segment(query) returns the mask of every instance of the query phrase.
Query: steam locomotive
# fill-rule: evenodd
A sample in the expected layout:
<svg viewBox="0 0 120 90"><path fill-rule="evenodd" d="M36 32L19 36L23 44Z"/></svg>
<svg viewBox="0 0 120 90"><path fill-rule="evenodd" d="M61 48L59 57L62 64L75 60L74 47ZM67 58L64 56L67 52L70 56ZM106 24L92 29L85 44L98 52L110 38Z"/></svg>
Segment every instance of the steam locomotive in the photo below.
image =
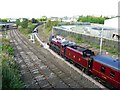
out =
<svg viewBox="0 0 120 90"><path fill-rule="evenodd" d="M54 36L52 36L49 38L49 42L48 44L50 48L51 49L57 53L61 56L65 58L65 60L67 60L74 63L74 64L79 65L86 74L94 76L94 78L95 78L100 82L105 85L109 87L109 86L113 86L111 87L114 88L120 89L120 60L118 59L114 59L105 55L95 55L93 51L83 47L78 46L75 42L72 42L67 40L63 37L58 35Z"/></svg>

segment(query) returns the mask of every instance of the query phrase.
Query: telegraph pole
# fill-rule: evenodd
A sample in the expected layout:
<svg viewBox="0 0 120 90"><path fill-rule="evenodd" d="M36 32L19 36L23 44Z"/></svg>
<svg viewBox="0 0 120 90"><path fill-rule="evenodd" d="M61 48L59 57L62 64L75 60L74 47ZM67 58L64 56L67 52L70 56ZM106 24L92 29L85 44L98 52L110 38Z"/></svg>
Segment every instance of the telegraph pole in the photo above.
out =
<svg viewBox="0 0 120 90"><path fill-rule="evenodd" d="M103 27L102 30L100 32L100 54L102 54L102 45L103 33Z"/></svg>

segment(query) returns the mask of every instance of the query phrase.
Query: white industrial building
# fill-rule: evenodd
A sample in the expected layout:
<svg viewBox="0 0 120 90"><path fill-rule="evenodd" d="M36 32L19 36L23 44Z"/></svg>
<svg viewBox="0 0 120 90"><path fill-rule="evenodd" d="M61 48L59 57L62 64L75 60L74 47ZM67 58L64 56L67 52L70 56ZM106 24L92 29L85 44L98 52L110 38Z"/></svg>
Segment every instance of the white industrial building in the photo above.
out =
<svg viewBox="0 0 120 90"><path fill-rule="evenodd" d="M113 28L118 29L118 17L114 18L108 19L104 21L104 26L110 27Z"/></svg>
<svg viewBox="0 0 120 90"><path fill-rule="evenodd" d="M116 17L114 18L105 20L104 25L104 26L108 26L116 29L115 33L114 31L113 34L113 38L117 38L116 39L120 38L120 17Z"/></svg>
<svg viewBox="0 0 120 90"><path fill-rule="evenodd" d="M102 37L107 39L114 40L118 40L118 36L115 35L118 35L118 30L119 29L108 26L102 25L96 24L98 25L95 24L91 24L93 25L78 25L68 26L64 26L54 27L54 28L62 30L64 30L77 33L83 34L95 37L100 37L102 33ZM103 32L102 30L103 28Z"/></svg>

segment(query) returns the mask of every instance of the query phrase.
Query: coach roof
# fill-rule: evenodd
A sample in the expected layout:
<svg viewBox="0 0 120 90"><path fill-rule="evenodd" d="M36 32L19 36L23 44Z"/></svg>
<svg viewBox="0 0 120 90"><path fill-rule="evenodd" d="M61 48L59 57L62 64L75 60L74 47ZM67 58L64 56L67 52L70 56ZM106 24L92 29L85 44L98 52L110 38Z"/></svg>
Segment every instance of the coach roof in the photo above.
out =
<svg viewBox="0 0 120 90"><path fill-rule="evenodd" d="M93 57L94 60L99 62L110 67L120 71L120 60L118 59L114 59L108 56L102 55L98 55Z"/></svg>

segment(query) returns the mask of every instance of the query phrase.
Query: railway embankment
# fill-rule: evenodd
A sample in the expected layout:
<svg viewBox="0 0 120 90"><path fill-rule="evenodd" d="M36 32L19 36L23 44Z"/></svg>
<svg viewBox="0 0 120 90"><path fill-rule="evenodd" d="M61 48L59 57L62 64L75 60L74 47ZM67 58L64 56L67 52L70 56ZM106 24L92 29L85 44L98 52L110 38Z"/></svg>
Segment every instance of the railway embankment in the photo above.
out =
<svg viewBox="0 0 120 90"><path fill-rule="evenodd" d="M1 61L0 66L0 88L4 90L7 90L9 87L9 89L20 88L24 88L24 83L21 78L21 75L19 71L20 70L18 65L15 61L14 56L15 54L13 46L11 44L9 39L5 37L3 37L1 38L0 49L0 56L1 58L0 63ZM5 32L3 36L7 36L7 32L6 34Z"/></svg>
<svg viewBox="0 0 120 90"><path fill-rule="evenodd" d="M97 88L101 89L105 88L105 87L98 83L98 85L95 84L98 82L94 83L85 78L74 70L73 68L69 67L69 65L65 63L59 58L55 56L42 47L40 48L38 48L31 42L22 35L18 32L20 31L12 31L11 34L12 40L15 45L17 50L18 50L18 57L23 57L20 59L16 59L16 60L19 64L22 69L22 73L24 77L25 76L23 79L25 80L26 84L26 88L34 87L35 88ZM29 72L29 76L28 74Z"/></svg>
<svg viewBox="0 0 120 90"><path fill-rule="evenodd" d="M76 33L74 32L70 32L63 30L55 29L57 30L53 30L54 33L59 33L67 39L71 41L73 41L77 43L79 45L83 47L89 48L90 49L94 51L96 53L94 54L99 54L100 50L99 51L100 47L100 43L99 45L100 41L99 38L94 37L81 34ZM119 59L120 54L119 50L119 46L120 42L118 41L114 41L103 39L102 52L102 54L104 54L112 57L117 59L118 57ZM52 30L48 32L44 26L42 26L38 28L39 32L38 34L42 37L40 37L42 41L48 42L48 39L49 37L52 33Z"/></svg>

